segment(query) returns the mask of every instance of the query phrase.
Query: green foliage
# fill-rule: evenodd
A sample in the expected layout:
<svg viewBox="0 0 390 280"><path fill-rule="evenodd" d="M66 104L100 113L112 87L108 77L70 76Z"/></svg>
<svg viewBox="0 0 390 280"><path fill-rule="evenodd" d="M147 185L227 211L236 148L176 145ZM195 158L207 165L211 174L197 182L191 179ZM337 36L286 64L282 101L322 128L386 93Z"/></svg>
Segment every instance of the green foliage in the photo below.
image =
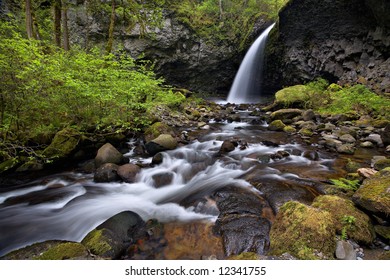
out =
<svg viewBox="0 0 390 280"><path fill-rule="evenodd" d="M238 43L242 47L244 47L248 36L251 31L256 20L261 17L270 20L276 20L278 11L288 0L205 0L201 1L185 0L181 1L173 0L167 0L171 7L175 10L181 21L185 23L194 30L201 36L209 40L217 41L228 40L234 43Z"/></svg>
<svg viewBox="0 0 390 280"><path fill-rule="evenodd" d="M360 181L358 180L350 180L343 178L339 178L341 179L332 179L330 180L336 187L346 191L352 190L350 191L355 191L359 188L360 184Z"/></svg>
<svg viewBox="0 0 390 280"><path fill-rule="evenodd" d="M345 215L344 217L343 215L342 221L343 227L341 231L341 238L342 240L346 240L348 236L347 231L349 230L353 230L354 226L355 226L356 218L353 216Z"/></svg>
<svg viewBox="0 0 390 280"><path fill-rule="evenodd" d="M24 142L43 133L53 133L65 127L73 126L81 130L106 130L111 132L129 129L138 130L149 123L149 118L143 113L157 105L178 106L185 99L183 95L174 92L163 84L164 80L156 78L154 73L149 68L149 62L138 66L133 59L123 53L102 55L98 49L93 49L88 53L76 48L69 52L62 51L46 41L26 40L18 33L14 24L7 22L0 22L0 98L0 135L3 140Z"/></svg>

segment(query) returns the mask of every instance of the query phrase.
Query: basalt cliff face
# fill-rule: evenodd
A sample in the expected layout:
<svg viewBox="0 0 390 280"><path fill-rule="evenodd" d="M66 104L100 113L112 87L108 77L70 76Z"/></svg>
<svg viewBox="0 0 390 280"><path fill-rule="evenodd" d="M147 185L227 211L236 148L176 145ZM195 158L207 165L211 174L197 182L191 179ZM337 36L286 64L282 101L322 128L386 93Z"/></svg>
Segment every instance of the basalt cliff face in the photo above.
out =
<svg viewBox="0 0 390 280"><path fill-rule="evenodd" d="M266 53L266 63L265 86L268 91L273 91L285 86L293 85L315 79L317 77L323 77L332 82L337 82L341 84L354 83L362 83L379 93L390 93L390 2L386 0L291 0L279 14L279 22L270 35Z"/></svg>
<svg viewBox="0 0 390 280"><path fill-rule="evenodd" d="M226 42L215 43L198 36L195 31L184 24L176 17L174 12L165 10L163 16L161 27L147 27L148 35L141 36L140 26L136 25L129 31L128 25L118 22L115 28L114 36L116 45L121 45L125 52L135 58L142 56L143 59L152 61L155 65L155 72L164 78L168 84L189 89L198 92L222 94L226 94L229 90L243 55L238 49L239 47ZM109 17L101 17L88 14L84 1L80 0L75 8L69 10L69 18L71 33L71 41L84 47L87 46L102 45L106 44L109 24ZM252 36L261 32L269 22L259 20Z"/></svg>

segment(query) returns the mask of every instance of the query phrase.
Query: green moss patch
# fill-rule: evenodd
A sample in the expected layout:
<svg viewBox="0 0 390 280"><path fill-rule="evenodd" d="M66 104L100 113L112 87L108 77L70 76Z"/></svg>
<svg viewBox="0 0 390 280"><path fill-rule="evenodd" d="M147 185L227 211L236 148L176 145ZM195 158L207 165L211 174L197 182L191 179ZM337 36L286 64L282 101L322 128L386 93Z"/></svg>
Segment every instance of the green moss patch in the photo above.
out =
<svg viewBox="0 0 390 280"><path fill-rule="evenodd" d="M311 207L295 201L291 201L286 203L281 207L271 228L270 235L271 246L270 251L271 254L280 255L286 252L300 259L332 259L335 251L335 228L332 216L329 212L317 208Z"/></svg>
<svg viewBox="0 0 390 280"><path fill-rule="evenodd" d="M43 151L43 156L50 158L64 158L74 152L81 138L80 132L74 129L70 128L65 128L57 133L54 138L50 145Z"/></svg>
<svg viewBox="0 0 390 280"><path fill-rule="evenodd" d="M82 244L73 242L65 242L67 243L62 243L57 245L50 248L39 256L34 259L43 260L56 260L77 259L83 259L87 257L88 256L88 252L87 250Z"/></svg>
<svg viewBox="0 0 390 280"><path fill-rule="evenodd" d="M341 234L344 229L346 234L350 238L358 242L362 242L368 244L372 243L375 236L373 231L373 227L368 216L364 213L356 208L353 202L349 200L337 196L329 195L317 196L311 206L330 212L335 226L338 233ZM345 225L345 217L354 217L355 219L354 223L349 225Z"/></svg>
<svg viewBox="0 0 390 280"><path fill-rule="evenodd" d="M99 230L95 229L88 233L87 235L82 241L81 243L87 247L91 252L92 253L96 255L103 256L107 255L108 252L112 251L112 248L110 244L111 242L109 238L104 234L105 229Z"/></svg>

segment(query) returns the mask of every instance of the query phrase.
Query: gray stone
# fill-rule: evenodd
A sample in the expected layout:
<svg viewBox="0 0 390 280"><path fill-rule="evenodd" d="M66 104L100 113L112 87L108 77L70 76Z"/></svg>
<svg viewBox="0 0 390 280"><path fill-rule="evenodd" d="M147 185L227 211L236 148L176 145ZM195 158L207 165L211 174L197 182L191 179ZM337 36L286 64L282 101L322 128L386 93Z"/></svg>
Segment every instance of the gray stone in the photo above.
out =
<svg viewBox="0 0 390 280"><path fill-rule="evenodd" d="M125 182L129 183L133 183L136 181L136 177L139 172L140 172L141 168L138 166L134 164L129 163L124 165L123 165L118 168L117 173L121 179Z"/></svg>
<svg viewBox="0 0 390 280"><path fill-rule="evenodd" d="M336 251L336 258L342 260L356 260L356 253L353 247L349 242L345 241L339 241L337 242Z"/></svg>
<svg viewBox="0 0 390 280"><path fill-rule="evenodd" d="M124 162L124 158L122 154L112 145L110 143L106 143L99 149L95 158L95 165L97 169L99 167L106 163L120 164Z"/></svg>
<svg viewBox="0 0 390 280"><path fill-rule="evenodd" d="M348 134L345 134L341 136L340 137L339 139L344 142L349 143L355 143L356 141L356 140L352 135Z"/></svg>
<svg viewBox="0 0 390 280"><path fill-rule="evenodd" d="M111 163L106 163L102 165L95 171L94 177L94 181L97 182L101 183L104 182L111 182L119 180L119 177L117 173L119 166L115 164Z"/></svg>
<svg viewBox="0 0 390 280"><path fill-rule="evenodd" d="M360 143L360 147L365 148L374 148L374 144L372 142L368 141L363 141L365 142Z"/></svg>
<svg viewBox="0 0 390 280"><path fill-rule="evenodd" d="M382 147L384 146L380 135L378 134L370 134L369 136L363 139L363 141L369 141L375 143L377 146Z"/></svg>

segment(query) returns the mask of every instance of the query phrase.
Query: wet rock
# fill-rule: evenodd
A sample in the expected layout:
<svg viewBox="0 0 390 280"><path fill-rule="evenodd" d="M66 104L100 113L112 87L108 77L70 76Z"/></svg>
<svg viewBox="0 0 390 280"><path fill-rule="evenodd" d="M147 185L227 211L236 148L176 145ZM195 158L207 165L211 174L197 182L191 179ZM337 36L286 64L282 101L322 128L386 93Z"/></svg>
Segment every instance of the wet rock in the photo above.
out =
<svg viewBox="0 0 390 280"><path fill-rule="evenodd" d="M388 158L383 158L376 160L373 164L374 169L379 170L386 169L384 168L390 167L390 159Z"/></svg>
<svg viewBox="0 0 390 280"><path fill-rule="evenodd" d="M139 172L140 172L141 168L138 166L134 164L129 163L124 165L123 165L118 168L117 173L122 180L127 183L133 183L136 181L136 177Z"/></svg>
<svg viewBox="0 0 390 280"><path fill-rule="evenodd" d="M300 259L318 259L320 255L325 259L332 259L335 251L335 229L332 217L329 212L305 205L295 201L291 201L284 204L277 215L275 220L272 225L270 233L270 239L271 245L270 250L270 254L280 255L287 252Z"/></svg>
<svg viewBox="0 0 390 280"><path fill-rule="evenodd" d="M381 138L383 142L384 145L390 145L390 124L387 124L385 128L380 132Z"/></svg>
<svg viewBox="0 0 390 280"><path fill-rule="evenodd" d="M364 181L361 187L357 190L353 196L353 200L356 204L365 209L378 215L387 216L387 218L390 214L390 168L386 168L381 171L370 177Z"/></svg>
<svg viewBox="0 0 390 280"><path fill-rule="evenodd" d="M154 165L158 165L162 163L164 158L164 157L163 153L159 152L160 153L155 154L152 159L152 164Z"/></svg>
<svg viewBox="0 0 390 280"><path fill-rule="evenodd" d="M178 144L175 138L168 134L161 134L156 138L147 143L146 144L145 146L148 153L153 156L158 153L164 151L168 150L172 150L176 148Z"/></svg>
<svg viewBox="0 0 390 280"><path fill-rule="evenodd" d="M64 241L56 241L47 241L33 244L23 248L14 251L0 258L2 260L77 260L94 259L89 253L86 247L81 244L76 242Z"/></svg>
<svg viewBox="0 0 390 280"><path fill-rule="evenodd" d="M118 175L118 170L119 166L115 164L111 163L106 163L97 168L94 174L94 181L99 183L108 182L113 182L119 180L120 178Z"/></svg>
<svg viewBox="0 0 390 280"><path fill-rule="evenodd" d="M369 141L376 144L378 147L382 147L384 146L380 135L378 134L370 134L369 136L361 140L364 141Z"/></svg>
<svg viewBox="0 0 390 280"><path fill-rule="evenodd" d="M310 160L314 161L318 161L319 159L319 155L317 151L308 151L308 150L303 152L302 156Z"/></svg>
<svg viewBox="0 0 390 280"><path fill-rule="evenodd" d="M389 153L390 153L390 146L389 144L386 148L386 152Z"/></svg>
<svg viewBox="0 0 390 280"><path fill-rule="evenodd" d="M374 148L374 144L372 142L368 141L363 141L365 142L360 143L360 147L364 148L368 148L369 149Z"/></svg>
<svg viewBox="0 0 390 280"><path fill-rule="evenodd" d="M286 125L280 120L275 120L273 121L269 124L268 129L272 131L283 131L283 129L284 129Z"/></svg>
<svg viewBox="0 0 390 280"><path fill-rule="evenodd" d="M293 127L291 126L285 126L283 129L283 131L287 133L292 134L296 133L297 130Z"/></svg>
<svg viewBox="0 0 390 280"><path fill-rule="evenodd" d="M360 243L371 244L375 237L374 231L370 219L366 214L355 207L354 203L350 200L345 199L338 196L330 195L323 195L315 198L311 206L330 212L334 225L338 234L342 235L342 230L345 229L347 236L352 239ZM355 221L350 225L345 224L344 219L345 216L350 217L354 217Z"/></svg>
<svg viewBox="0 0 390 280"><path fill-rule="evenodd" d="M346 241L337 241L336 251L335 254L337 259L342 260L356 260L356 254L355 250L352 245L348 242Z"/></svg>
<svg viewBox="0 0 390 280"><path fill-rule="evenodd" d="M172 172L166 172L164 173L159 173L152 176L152 177L154 181L154 186L157 188L164 187L162 186L170 185L172 182L174 175Z"/></svg>
<svg viewBox="0 0 390 280"><path fill-rule="evenodd" d="M297 132L303 136L310 137L314 134L312 130L309 128L302 128Z"/></svg>
<svg viewBox="0 0 390 280"><path fill-rule="evenodd" d="M377 225L374 228L376 233L383 238L388 242L390 241L390 228L389 226L385 226ZM390 248L389 249L390 251Z"/></svg>
<svg viewBox="0 0 390 280"><path fill-rule="evenodd" d="M114 146L109 143L106 143L99 149L95 158L95 164L96 168L98 168L104 164L107 163L111 163L119 165L119 164L124 163L125 160L123 156Z"/></svg>
<svg viewBox="0 0 390 280"><path fill-rule="evenodd" d="M224 140L219 151L219 154L225 154L235 150L235 149L238 145L238 143L236 141Z"/></svg>
<svg viewBox="0 0 390 280"><path fill-rule="evenodd" d="M137 214L130 211L125 211L120 213L119 213L105 221L85 236L81 242L93 254L105 259L115 259L119 258L134 240L133 239L134 235L138 228L145 224Z"/></svg>
<svg viewBox="0 0 390 280"><path fill-rule="evenodd" d="M271 114L271 118L274 120L285 120L292 119L298 116L301 116L303 111L299 109L281 109L276 111Z"/></svg>
<svg viewBox="0 0 390 280"><path fill-rule="evenodd" d="M314 120L316 116L313 110L310 109L305 111L304 112L302 116L304 121L312 121Z"/></svg>
<svg viewBox="0 0 390 280"><path fill-rule="evenodd" d="M44 169L44 165L36 160L32 160L23 164L14 171L18 172L35 171L43 170Z"/></svg>

